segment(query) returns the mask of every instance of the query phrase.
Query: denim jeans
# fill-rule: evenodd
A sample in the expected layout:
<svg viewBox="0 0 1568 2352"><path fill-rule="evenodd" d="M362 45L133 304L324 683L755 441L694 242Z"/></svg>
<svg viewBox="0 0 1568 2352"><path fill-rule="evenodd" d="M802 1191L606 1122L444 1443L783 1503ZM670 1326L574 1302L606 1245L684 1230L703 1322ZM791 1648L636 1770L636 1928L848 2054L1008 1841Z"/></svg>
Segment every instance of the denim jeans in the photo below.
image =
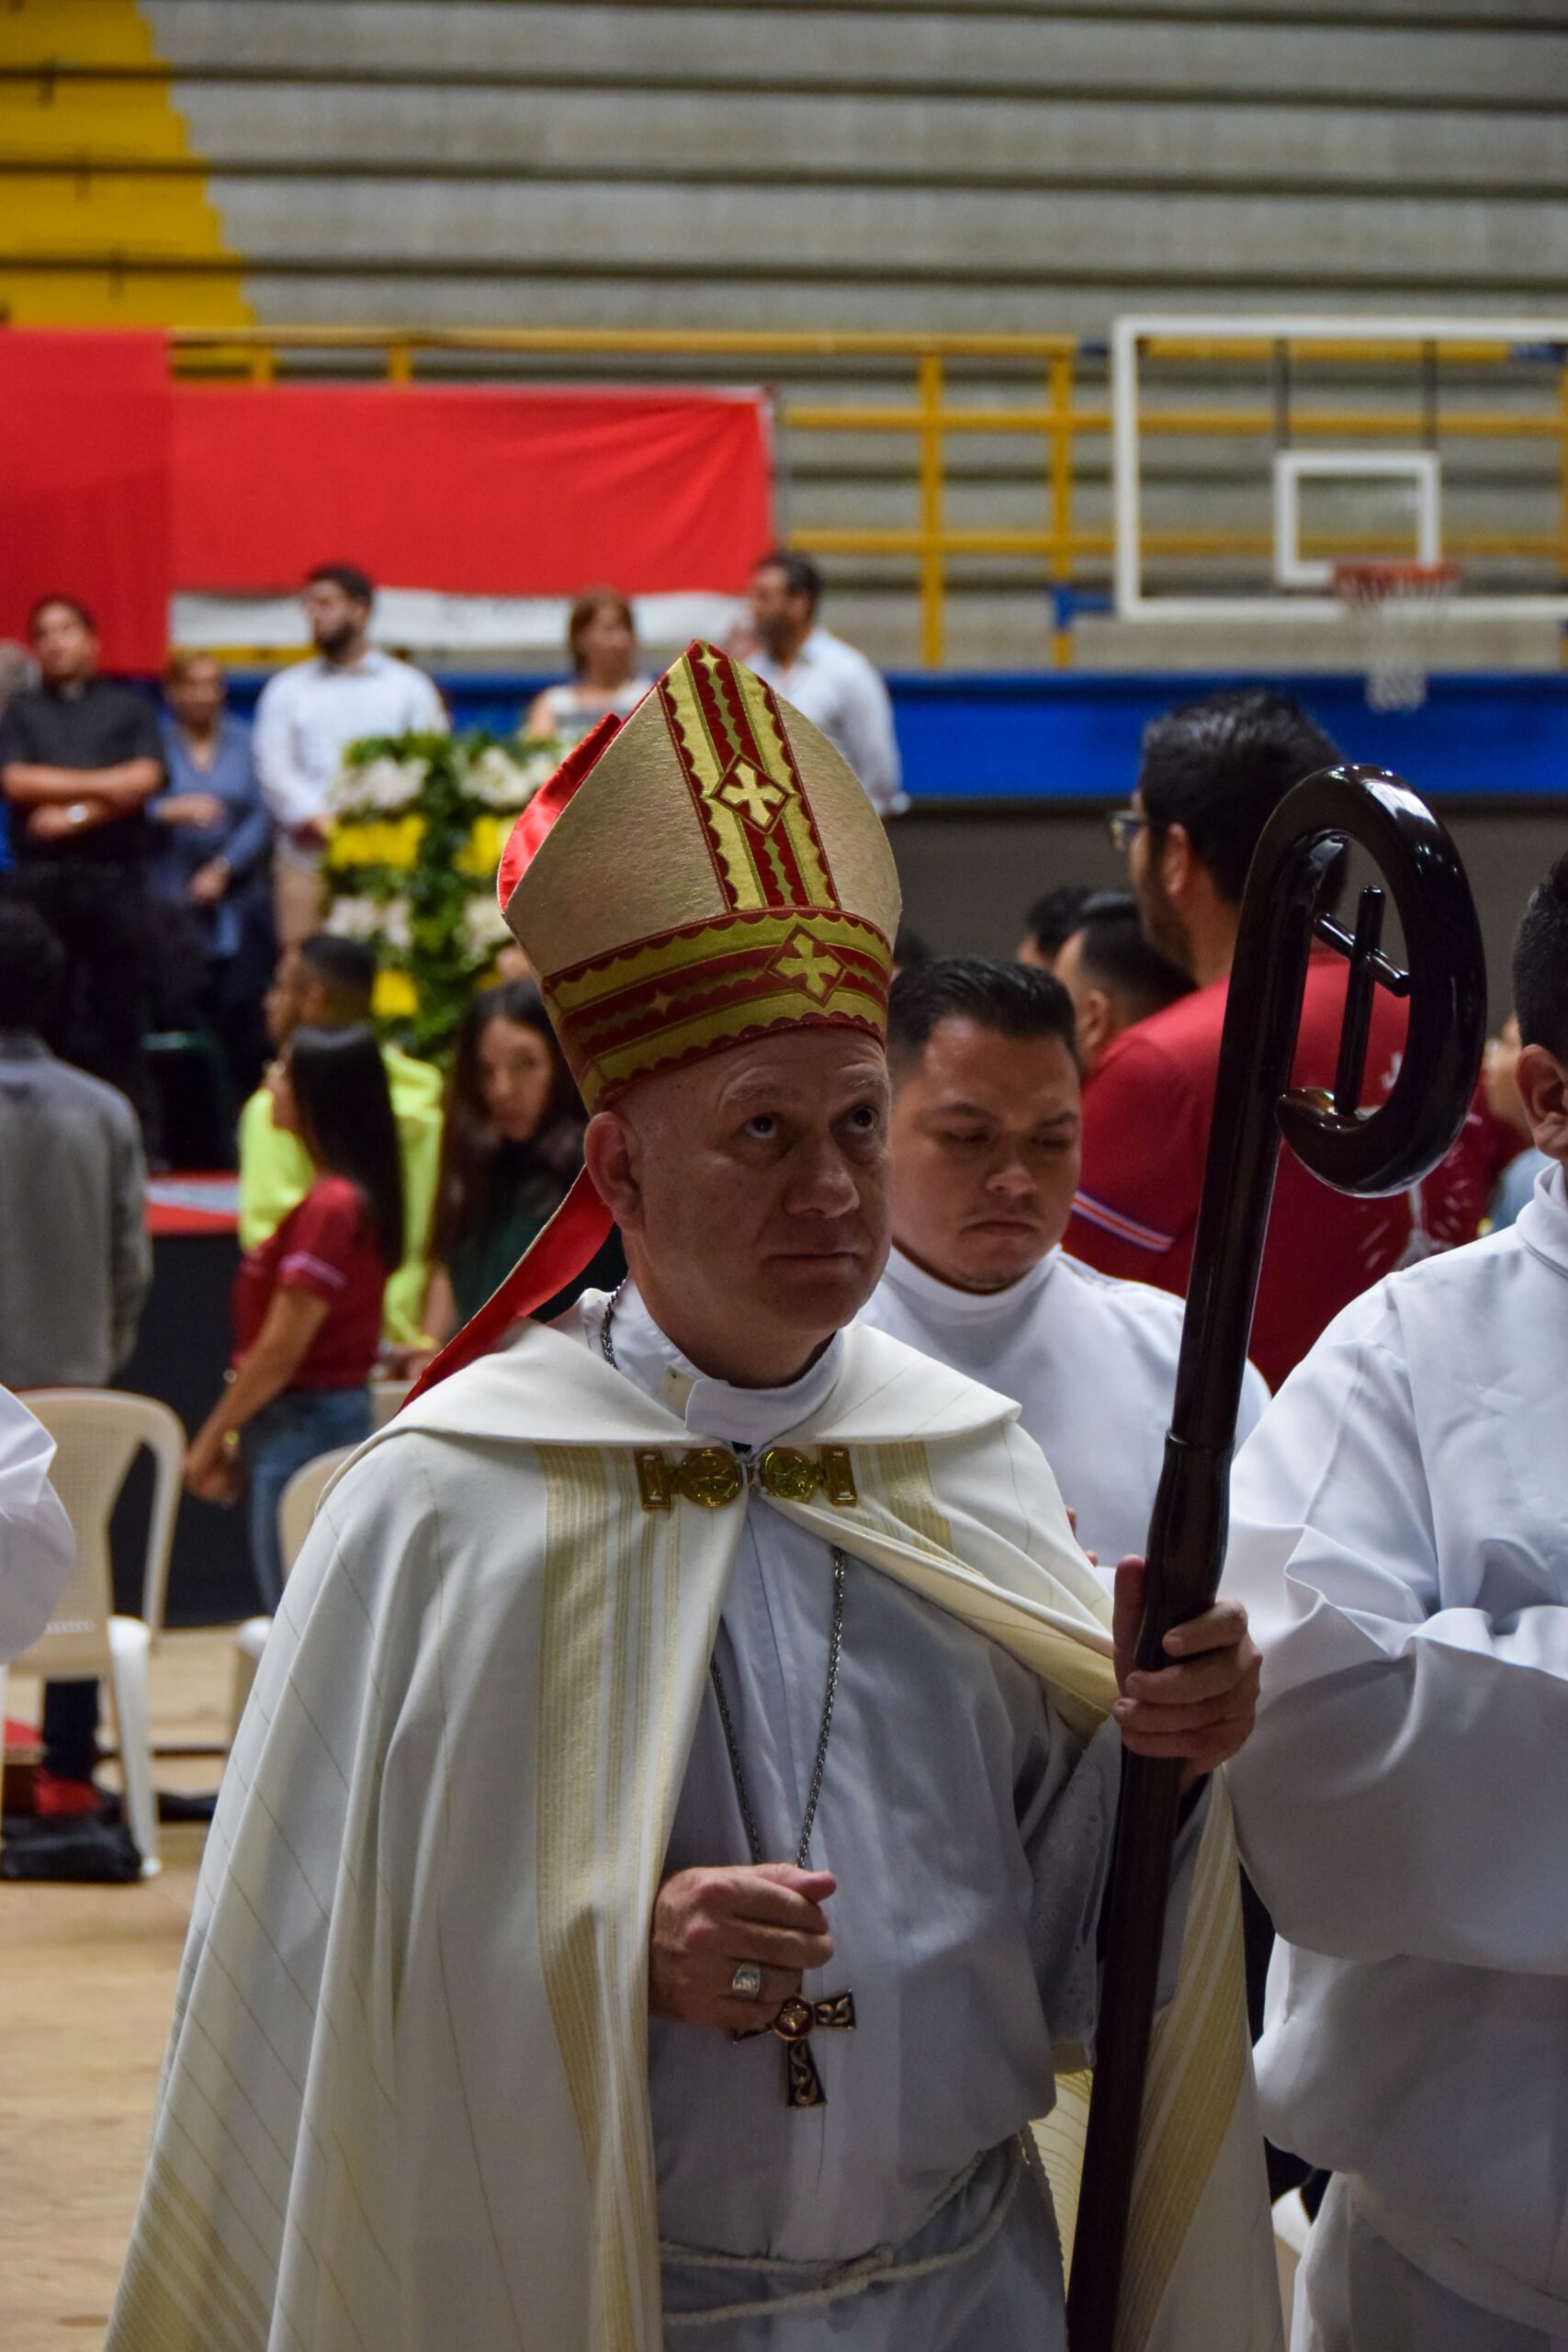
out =
<svg viewBox="0 0 1568 2352"><path fill-rule="evenodd" d="M362 1442L370 1433L373 1417L367 1386L338 1390L288 1390L260 1411L242 1432L242 1451L249 1479L249 1521L253 1566L265 1611L275 1613L282 1594L284 1573L277 1527L278 1504L288 1481L299 1468L321 1454Z"/></svg>

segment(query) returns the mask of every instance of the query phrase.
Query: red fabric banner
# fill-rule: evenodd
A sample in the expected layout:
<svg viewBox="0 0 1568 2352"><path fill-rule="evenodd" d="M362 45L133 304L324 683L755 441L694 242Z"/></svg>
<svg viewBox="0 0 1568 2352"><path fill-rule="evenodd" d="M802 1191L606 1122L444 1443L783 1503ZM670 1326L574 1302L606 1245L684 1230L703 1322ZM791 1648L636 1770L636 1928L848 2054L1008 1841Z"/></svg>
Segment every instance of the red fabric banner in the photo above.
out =
<svg viewBox="0 0 1568 2352"><path fill-rule="evenodd" d="M352 560L386 585L472 594L563 596L599 580L639 594L697 589L738 593L772 537L767 408L759 395L413 387L179 387L175 388L174 570L180 589L215 593L291 589L312 561Z"/></svg>
<svg viewBox="0 0 1568 2352"><path fill-rule="evenodd" d="M28 613L38 597L58 591L82 599L99 621L105 668L124 671L153 671L164 657L169 595L175 584L171 558L171 404L164 336L161 333L67 332L8 328L0 332L0 636L25 639Z"/></svg>

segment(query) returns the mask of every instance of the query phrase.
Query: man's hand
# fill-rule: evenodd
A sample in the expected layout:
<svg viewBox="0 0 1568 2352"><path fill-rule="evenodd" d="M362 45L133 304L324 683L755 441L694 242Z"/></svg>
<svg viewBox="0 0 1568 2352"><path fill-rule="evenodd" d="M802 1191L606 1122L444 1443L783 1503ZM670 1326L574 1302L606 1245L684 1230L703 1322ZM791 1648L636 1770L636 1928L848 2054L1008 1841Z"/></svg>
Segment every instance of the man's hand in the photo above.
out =
<svg viewBox="0 0 1568 2352"><path fill-rule="evenodd" d="M1122 1559L1115 1573L1113 1634L1117 1679L1122 1694L1113 1710L1126 1749L1143 1756L1184 1759L1183 1787L1188 1788L1238 1751L1253 1729L1259 1687L1260 1654L1248 1636L1246 1611L1236 1602L1223 1600L1167 1634L1163 1647L1174 1663L1152 1673L1132 1667L1144 1605L1145 1563L1135 1555Z"/></svg>
<svg viewBox="0 0 1568 2352"><path fill-rule="evenodd" d="M84 797L80 802L66 806L46 803L35 806L28 816L26 830L30 838L46 842L52 842L74 836L95 829L109 820L114 813L103 800ZM78 807L82 814L72 813Z"/></svg>
<svg viewBox="0 0 1568 2352"><path fill-rule="evenodd" d="M803 1871L785 1864L689 1869L666 1880L656 1897L650 1938L649 2007L654 2015L739 2033L767 2026L784 2001L798 1992L803 1973L824 1966L831 1957L832 1943L823 1905L836 1890L831 1874ZM739 1998L729 1991L734 1970L740 1962L752 1962L761 1968L761 1988L756 1999Z"/></svg>

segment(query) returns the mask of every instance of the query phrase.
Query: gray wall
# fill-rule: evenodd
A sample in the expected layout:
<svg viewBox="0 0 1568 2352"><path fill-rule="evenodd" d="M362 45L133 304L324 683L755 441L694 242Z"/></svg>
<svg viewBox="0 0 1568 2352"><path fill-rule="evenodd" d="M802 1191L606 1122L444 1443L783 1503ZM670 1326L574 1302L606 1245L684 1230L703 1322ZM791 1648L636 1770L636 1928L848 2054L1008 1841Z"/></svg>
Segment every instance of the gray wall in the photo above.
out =
<svg viewBox="0 0 1568 2352"><path fill-rule="evenodd" d="M1079 882L1104 888L1125 887L1125 865L1111 852L1102 812L1076 804L1063 812L1025 808L1016 813L912 812L897 821L891 833L905 891L905 921L940 953L1013 954L1022 934L1024 910L1033 899L1058 883ZM1512 1007L1508 974L1513 935L1525 899L1544 870L1568 845L1568 799L1518 809L1457 806L1444 811L1472 879L1486 946L1494 1027Z"/></svg>

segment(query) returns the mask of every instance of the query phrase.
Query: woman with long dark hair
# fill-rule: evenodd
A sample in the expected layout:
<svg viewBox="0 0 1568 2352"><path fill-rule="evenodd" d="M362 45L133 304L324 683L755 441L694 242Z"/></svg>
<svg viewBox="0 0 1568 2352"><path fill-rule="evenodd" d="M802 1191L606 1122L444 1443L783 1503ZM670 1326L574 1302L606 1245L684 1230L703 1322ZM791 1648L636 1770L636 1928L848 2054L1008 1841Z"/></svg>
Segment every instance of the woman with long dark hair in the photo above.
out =
<svg viewBox="0 0 1568 2352"><path fill-rule="evenodd" d="M308 1195L241 1264L231 1297L235 1348L228 1385L186 1453L186 1485L207 1500L233 1500L248 1474L253 1561L265 1607L276 1609L284 1578L276 1525L278 1499L293 1473L317 1455L364 1439L372 1427L368 1382L379 1346L385 1279L403 1257L403 1197L397 1132L381 1055L370 1027L358 1023L333 1028L304 1026L295 1032L269 1075L275 1126L299 1136L315 1171Z"/></svg>
<svg viewBox="0 0 1568 2352"><path fill-rule="evenodd" d="M471 1001L457 1035L449 1085L430 1253L434 1271L424 1317L426 1331L443 1340L483 1304L560 1204L581 1165L585 1112L556 1039L538 989L529 981L513 981L482 991ZM616 1236L575 1287L617 1282L624 1272ZM545 1312L564 1311L571 1297L565 1295Z"/></svg>

